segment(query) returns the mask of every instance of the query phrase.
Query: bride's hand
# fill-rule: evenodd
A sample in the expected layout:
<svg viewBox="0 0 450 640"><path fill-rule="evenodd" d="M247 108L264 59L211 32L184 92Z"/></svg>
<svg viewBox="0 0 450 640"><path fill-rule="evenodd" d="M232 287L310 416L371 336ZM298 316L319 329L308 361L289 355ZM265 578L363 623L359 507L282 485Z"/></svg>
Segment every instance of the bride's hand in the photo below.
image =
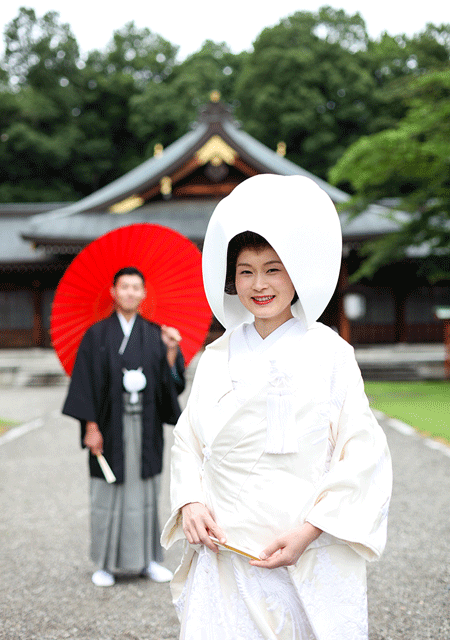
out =
<svg viewBox="0 0 450 640"><path fill-rule="evenodd" d="M219 550L216 544L212 541L210 536L214 537L222 543L226 543L226 538L222 530L216 523L209 510L201 503L195 502L184 505L181 509L183 520L183 530L187 539L190 544L203 544L213 551L217 553Z"/></svg>
<svg viewBox="0 0 450 640"><path fill-rule="evenodd" d="M290 566L295 564L308 546L314 540L323 532L308 522L301 527L290 531L274 540L274 542L264 549L260 555L261 561L251 560L250 565L272 569L282 566Z"/></svg>

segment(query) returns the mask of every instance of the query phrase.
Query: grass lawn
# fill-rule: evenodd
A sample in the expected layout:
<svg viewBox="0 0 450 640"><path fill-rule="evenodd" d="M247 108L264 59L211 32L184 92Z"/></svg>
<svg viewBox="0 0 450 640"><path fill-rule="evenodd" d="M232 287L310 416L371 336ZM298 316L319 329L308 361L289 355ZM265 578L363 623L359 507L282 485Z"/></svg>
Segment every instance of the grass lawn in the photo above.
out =
<svg viewBox="0 0 450 640"><path fill-rule="evenodd" d="M385 382L367 381L364 386L372 407L379 410L412 426L425 435L444 440L450 443L450 381L396 382Z"/></svg>
<svg viewBox="0 0 450 640"><path fill-rule="evenodd" d="M16 425L17 423L10 421L5 420L0 418L0 436L10 429L12 427Z"/></svg>

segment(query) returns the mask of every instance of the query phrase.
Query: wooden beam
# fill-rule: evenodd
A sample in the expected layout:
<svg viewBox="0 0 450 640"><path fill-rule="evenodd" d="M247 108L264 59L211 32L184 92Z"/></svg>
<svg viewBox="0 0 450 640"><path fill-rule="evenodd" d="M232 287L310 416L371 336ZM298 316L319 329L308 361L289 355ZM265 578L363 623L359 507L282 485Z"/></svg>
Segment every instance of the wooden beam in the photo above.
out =
<svg viewBox="0 0 450 640"><path fill-rule="evenodd" d="M202 197L206 196L217 197L222 197L229 194L239 183L235 182L229 183L205 184L187 184L173 188L173 195L178 197L187 196L198 196Z"/></svg>
<svg viewBox="0 0 450 640"><path fill-rule="evenodd" d="M182 179L197 169L199 165L197 158L194 156L175 171L171 173L167 174L172 180L173 190L175 184ZM160 183L158 180L158 183L148 190L139 194L146 202L154 198L160 194Z"/></svg>
<svg viewBox="0 0 450 640"><path fill-rule="evenodd" d="M201 164L196 154L186 162L179 168L168 175L172 181L172 192L174 196L182 197L185 196L200 196L198 197L211 196L222 197L229 194L239 183L238 181L206 185L192 184L176 185L182 180L195 171ZM246 177L250 177L258 174L259 172L236 155L234 162L234 167ZM160 182L146 191L140 193L139 196L147 202L160 195Z"/></svg>
<svg viewBox="0 0 450 640"><path fill-rule="evenodd" d="M234 162L234 167L238 170L242 172L245 176L250 177L256 175L260 173L255 169L244 161L238 156L237 156Z"/></svg>
<svg viewBox="0 0 450 640"><path fill-rule="evenodd" d="M146 191L141 193L140 195L143 199L146 202L152 199L160 194L160 182L159 182L150 189Z"/></svg>
<svg viewBox="0 0 450 640"><path fill-rule="evenodd" d="M174 184L196 170L200 165L196 156L194 156L178 169L171 174L170 175L173 184Z"/></svg>

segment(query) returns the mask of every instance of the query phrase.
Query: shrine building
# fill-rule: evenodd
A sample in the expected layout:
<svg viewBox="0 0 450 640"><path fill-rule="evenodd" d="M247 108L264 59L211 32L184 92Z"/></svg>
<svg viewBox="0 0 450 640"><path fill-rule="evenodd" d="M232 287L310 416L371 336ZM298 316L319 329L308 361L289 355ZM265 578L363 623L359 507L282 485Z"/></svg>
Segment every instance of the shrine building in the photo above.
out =
<svg viewBox="0 0 450 640"><path fill-rule="evenodd" d="M419 275L420 257L416 256L381 268L371 280L349 285L348 278L361 264L360 249L364 242L397 230L385 206L373 205L357 218L351 219L344 207L349 195L306 171L284 157L285 145L280 142L275 152L242 130L229 109L215 93L211 100L201 111L191 130L164 150L161 145L155 145L154 156L120 178L77 202L60 204L0 204L0 347L50 346L49 327L51 304L57 284L73 257L94 239L118 227L145 222L166 226L187 236L201 248L209 219L217 203L246 178L262 173L308 176L325 190L336 205L345 209L340 215L343 233L343 261L337 289L321 320L337 329L341 335L354 345L402 342L443 342L443 322L435 317L434 308L440 305L450 305L449 282L432 285ZM210 334L210 340L223 330L215 319Z"/></svg>

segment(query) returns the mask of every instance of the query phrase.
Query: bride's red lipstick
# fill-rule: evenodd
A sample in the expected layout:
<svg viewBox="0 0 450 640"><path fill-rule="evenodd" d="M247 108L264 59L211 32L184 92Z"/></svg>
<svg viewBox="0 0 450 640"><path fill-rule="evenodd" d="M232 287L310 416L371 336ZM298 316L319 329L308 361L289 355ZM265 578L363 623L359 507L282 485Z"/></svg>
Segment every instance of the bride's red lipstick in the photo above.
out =
<svg viewBox="0 0 450 640"><path fill-rule="evenodd" d="M252 300L257 304L261 306L263 306L268 304L276 297L274 296L261 296L260 298L254 297L252 297Z"/></svg>

